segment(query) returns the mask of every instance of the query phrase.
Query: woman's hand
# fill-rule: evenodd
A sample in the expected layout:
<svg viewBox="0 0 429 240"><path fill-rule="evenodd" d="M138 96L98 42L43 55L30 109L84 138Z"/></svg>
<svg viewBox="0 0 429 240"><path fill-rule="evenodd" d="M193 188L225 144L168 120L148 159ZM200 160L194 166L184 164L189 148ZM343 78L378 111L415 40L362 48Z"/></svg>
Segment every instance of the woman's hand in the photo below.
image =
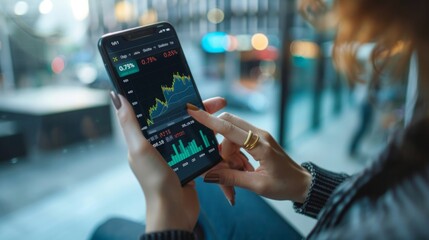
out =
<svg viewBox="0 0 429 240"><path fill-rule="evenodd" d="M231 165L241 164L244 167L240 170L232 168L219 168L211 170L205 175L205 182L219 183L224 186L238 186L248 189L268 198L283 200L292 200L298 202L304 202L308 192L311 182L311 175L303 168L294 162L283 150L270 134L229 113L224 113L217 117L199 109L188 103L188 113L198 121L225 137L224 141L221 144L221 155L223 159ZM261 137L253 149L247 151L259 162L260 166L255 170L245 165L239 153L245 142L248 135L249 130Z"/></svg>
<svg viewBox="0 0 429 240"><path fill-rule="evenodd" d="M197 221L199 210L199 205L195 188L195 183L191 182L182 187L178 177L159 153L143 136L136 118L132 107L125 98L112 92L111 94L112 100L117 110L117 115L128 147L129 155L129 164L143 190L146 201L146 232L150 232L168 230L181 230L192 231ZM214 98L203 102L207 110L212 113L224 107L226 104L225 100L221 98Z"/></svg>

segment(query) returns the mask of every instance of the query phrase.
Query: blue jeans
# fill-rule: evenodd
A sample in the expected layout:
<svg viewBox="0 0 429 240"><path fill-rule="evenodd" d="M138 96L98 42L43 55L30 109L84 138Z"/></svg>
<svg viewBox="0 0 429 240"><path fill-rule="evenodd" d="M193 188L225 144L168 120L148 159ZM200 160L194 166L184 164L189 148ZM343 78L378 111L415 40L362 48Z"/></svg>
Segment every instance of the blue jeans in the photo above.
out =
<svg viewBox="0 0 429 240"><path fill-rule="evenodd" d="M239 239L302 239L301 235L259 196L246 190L238 188L236 190L236 203L234 207L230 206L219 187L215 184L210 184L204 183L200 178L196 180L199 199L201 205L201 209L198 224L204 231L204 238L208 240ZM95 231L91 239L96 240L135 239L140 235L144 233L144 225L133 222L123 219L114 218L107 221L99 226Z"/></svg>

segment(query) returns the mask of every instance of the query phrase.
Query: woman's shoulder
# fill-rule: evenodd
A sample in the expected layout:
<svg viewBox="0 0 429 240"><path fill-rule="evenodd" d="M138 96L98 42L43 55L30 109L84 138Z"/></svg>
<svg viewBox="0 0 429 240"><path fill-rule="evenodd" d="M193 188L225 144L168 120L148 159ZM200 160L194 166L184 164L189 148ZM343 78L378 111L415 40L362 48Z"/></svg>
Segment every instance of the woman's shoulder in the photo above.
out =
<svg viewBox="0 0 429 240"><path fill-rule="evenodd" d="M402 176L417 173L424 170L429 164L429 118L425 118L411 124L400 133L393 137L391 142L388 146L386 150L385 156L381 156L381 161L385 168L392 171L392 173Z"/></svg>
<svg viewBox="0 0 429 240"><path fill-rule="evenodd" d="M364 195L369 195L376 198L378 196L382 195L383 193L409 179L416 175L425 175L429 174L428 170L429 164L429 117L416 122L397 134L393 136L390 142L376 161L361 175L361 179L365 180L366 184L364 184L361 193Z"/></svg>
<svg viewBox="0 0 429 240"><path fill-rule="evenodd" d="M316 235L322 239L344 239L351 238L372 239L382 237L388 239L421 239L429 236L429 230L427 223L429 212L429 169L429 118L410 126L394 138L376 162L355 179L355 184L350 185L345 194L351 197L348 207L344 207L343 211L336 209L334 215L343 219L334 228L327 228ZM331 217L328 222L335 218Z"/></svg>
<svg viewBox="0 0 429 240"><path fill-rule="evenodd" d="M427 201L429 198L429 165L419 172L405 179L398 184L390 188L375 199L368 196L360 198L345 214L342 221L334 228L327 229L319 234L316 238L323 239L377 239L381 237L384 239L426 239L429 235L429 229L427 225L429 213L429 205Z"/></svg>

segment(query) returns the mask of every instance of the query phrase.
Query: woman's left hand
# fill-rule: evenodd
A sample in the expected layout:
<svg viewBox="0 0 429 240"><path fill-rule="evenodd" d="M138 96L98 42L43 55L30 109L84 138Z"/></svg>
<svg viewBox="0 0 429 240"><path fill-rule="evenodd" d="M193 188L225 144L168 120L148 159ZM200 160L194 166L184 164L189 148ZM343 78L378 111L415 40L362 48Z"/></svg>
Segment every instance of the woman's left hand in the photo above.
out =
<svg viewBox="0 0 429 240"><path fill-rule="evenodd" d="M192 232L197 220L199 212L199 205L195 188L195 183L191 182L182 187L178 177L159 153L143 136L136 118L132 107L125 98L112 92L112 99L114 104L117 109L117 115L128 147L129 155L129 164L143 190L146 201L146 233L151 232L167 230L184 230ZM208 112L213 113L224 107L226 104L225 100L221 98L215 98L204 101L204 104Z"/></svg>

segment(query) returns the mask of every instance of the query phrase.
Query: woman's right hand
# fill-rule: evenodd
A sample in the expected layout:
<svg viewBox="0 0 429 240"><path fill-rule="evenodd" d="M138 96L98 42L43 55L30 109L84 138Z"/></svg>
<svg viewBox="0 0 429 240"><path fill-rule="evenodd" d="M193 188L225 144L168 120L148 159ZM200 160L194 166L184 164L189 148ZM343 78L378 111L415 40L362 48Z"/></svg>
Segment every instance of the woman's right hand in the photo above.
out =
<svg viewBox="0 0 429 240"><path fill-rule="evenodd" d="M259 141L253 149L247 151L253 158L259 162L259 167L255 170L228 168L215 168L205 174L204 182L218 183L227 187L232 187L236 186L248 189L258 194L272 199L283 200L291 200L297 202L304 202L311 184L311 175L302 167L294 162L283 150L270 134L229 113L224 113L216 117L188 103L188 113L196 120L225 137L221 145L221 157L231 165L235 162L243 163L239 153L248 135L249 129L260 137Z"/></svg>

